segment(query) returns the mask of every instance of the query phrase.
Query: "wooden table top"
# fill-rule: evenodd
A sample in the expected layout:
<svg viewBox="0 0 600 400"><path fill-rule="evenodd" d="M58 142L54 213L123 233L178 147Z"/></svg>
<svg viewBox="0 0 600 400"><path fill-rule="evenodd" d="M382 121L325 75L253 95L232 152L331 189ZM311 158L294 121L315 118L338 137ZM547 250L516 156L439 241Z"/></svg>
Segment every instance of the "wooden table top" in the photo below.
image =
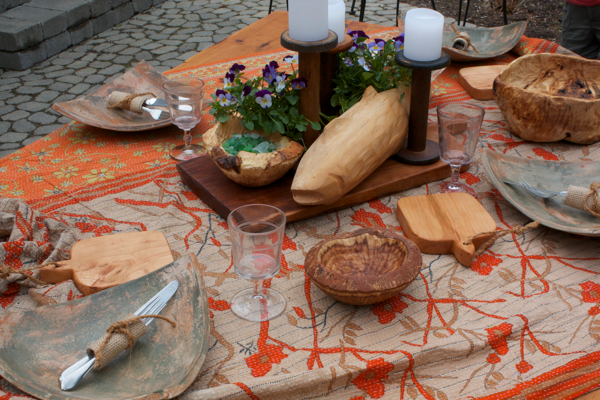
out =
<svg viewBox="0 0 600 400"><path fill-rule="evenodd" d="M280 42L281 33L288 29L288 13L283 11L276 11L231 35L225 40L191 57L178 66L167 72L176 72L185 69L211 63L239 58L257 53L282 49ZM388 28L387 26L354 21L346 21L346 29L362 30L368 33ZM600 400L600 390L599 390L580 397L579 400Z"/></svg>

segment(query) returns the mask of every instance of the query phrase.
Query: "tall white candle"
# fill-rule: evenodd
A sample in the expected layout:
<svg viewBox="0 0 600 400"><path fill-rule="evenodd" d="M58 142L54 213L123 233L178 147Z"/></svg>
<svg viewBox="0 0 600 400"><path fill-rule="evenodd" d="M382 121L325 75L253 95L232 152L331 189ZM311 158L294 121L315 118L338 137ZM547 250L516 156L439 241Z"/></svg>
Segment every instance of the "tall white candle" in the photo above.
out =
<svg viewBox="0 0 600 400"><path fill-rule="evenodd" d="M328 0L289 0L289 35L293 40L312 42L326 39L328 35Z"/></svg>
<svg viewBox="0 0 600 400"><path fill-rule="evenodd" d="M336 33L338 37L338 43L344 42L345 36L345 5L344 0L328 0L329 5L328 8L328 28Z"/></svg>
<svg viewBox="0 0 600 400"><path fill-rule="evenodd" d="M409 10L406 15L405 22L405 31L404 54L406 58L417 61L431 61L436 60L441 57L444 20L443 15L433 10L421 8Z"/></svg>

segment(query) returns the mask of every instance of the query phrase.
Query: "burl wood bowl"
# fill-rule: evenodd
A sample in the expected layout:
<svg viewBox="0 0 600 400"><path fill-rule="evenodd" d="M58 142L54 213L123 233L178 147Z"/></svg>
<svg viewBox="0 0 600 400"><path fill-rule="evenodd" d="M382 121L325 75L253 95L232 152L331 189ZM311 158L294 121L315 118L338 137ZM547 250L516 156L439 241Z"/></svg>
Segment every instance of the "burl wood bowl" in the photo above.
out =
<svg viewBox="0 0 600 400"><path fill-rule="evenodd" d="M287 137L275 132L270 134L257 130L249 130L243 127L242 119L235 117L230 117L226 123L218 123L203 135L203 141L211 157L221 171L230 179L243 186L250 187L258 187L267 185L283 177L299 160L303 153L303 146L299 143L291 140ZM279 143L279 149L270 153L261 153L257 154L241 150L236 156L229 155L221 145L234 134L241 134L243 133L257 133L273 143Z"/></svg>
<svg viewBox="0 0 600 400"><path fill-rule="evenodd" d="M520 57L512 63L495 79L493 89L495 99L506 121L507 129L526 140L537 142L552 142L564 140L580 144L590 144L600 140L600 70L600 62L571 56L544 53Z"/></svg>
<svg viewBox="0 0 600 400"><path fill-rule="evenodd" d="M354 305L369 305L383 301L397 294L406 288L418 276L422 263L421 252L412 241L389 230L377 228L366 228L327 239L319 243L310 250L305 260L305 270L311 280L328 295L341 302Z"/></svg>

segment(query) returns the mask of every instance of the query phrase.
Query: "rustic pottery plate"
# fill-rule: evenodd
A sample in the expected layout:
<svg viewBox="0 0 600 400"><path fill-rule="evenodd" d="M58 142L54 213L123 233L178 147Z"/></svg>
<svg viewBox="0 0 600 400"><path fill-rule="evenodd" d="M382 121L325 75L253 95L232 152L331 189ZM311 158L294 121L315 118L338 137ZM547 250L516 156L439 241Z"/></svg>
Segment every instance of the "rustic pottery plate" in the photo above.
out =
<svg viewBox="0 0 600 400"><path fill-rule="evenodd" d="M140 114L120 109L107 109L109 95L114 91L119 91L127 93L145 93L150 92L160 98L164 99L163 83L169 80L166 76L157 71L150 65L144 61L140 61L137 65L128 71L122 76L104 85L91 93L66 102L52 104L52 109L67 117L91 126L110 130L128 132L150 130L171 125L170 117L164 120L155 120L146 112Z"/></svg>
<svg viewBox="0 0 600 400"><path fill-rule="evenodd" d="M9 312L0 315L0 375L17 387L35 397L51 400L67 399L170 399L182 393L195 379L205 359L208 346L209 330L207 297L197 261L194 256L185 256L163 268L138 279L76 300L54 305L39 307L33 310ZM156 319L148 328L148 333L137 341L131 350L120 355L102 370L90 372L72 392L60 391L59 376L63 370L85 355L86 347L101 336L112 323L133 312L174 279L179 281L179 288L161 314L176 321L177 327Z"/></svg>
<svg viewBox="0 0 600 400"><path fill-rule="evenodd" d="M470 48L470 51L464 51L458 50L452 47L456 34L450 24L445 23L443 34L443 51L448 54L453 62L470 62L483 60L495 57L508 52L517 44L523 35L527 25L526 21L520 21L504 26L490 28L476 27L469 27L453 25L461 32L465 32L469 34L472 42L479 52L479 54ZM400 32L404 32L404 21L398 20Z"/></svg>
<svg viewBox="0 0 600 400"><path fill-rule="evenodd" d="M587 236L600 236L600 219L594 217L590 214L564 205L564 198L557 196L548 199L544 199L533 195L524 188L515 187L505 184L504 180L515 182L523 180L533 186L555 191L567 190L570 185L588 187L593 182L597 181L600 174L600 164L596 162L562 162L548 161L506 156L499 153L487 150L482 153L482 161L488 175L493 184L507 200L520 211L533 220L539 221L542 225L562 231Z"/></svg>

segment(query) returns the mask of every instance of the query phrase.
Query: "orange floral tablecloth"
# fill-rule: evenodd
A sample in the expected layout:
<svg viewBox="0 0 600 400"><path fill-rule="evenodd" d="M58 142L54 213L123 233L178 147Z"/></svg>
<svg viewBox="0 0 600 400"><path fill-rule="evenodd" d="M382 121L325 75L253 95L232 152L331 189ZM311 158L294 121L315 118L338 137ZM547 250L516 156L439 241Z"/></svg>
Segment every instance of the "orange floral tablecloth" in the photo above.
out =
<svg viewBox="0 0 600 400"><path fill-rule="evenodd" d="M544 228L504 237L477 258L470 269L458 264L453 256L424 255L424 265L418 278L401 295L371 307L354 307L333 301L312 284L303 271L304 257L310 248L325 237L372 225L402 231L393 213L397 198L439 192L440 181L302 222L287 225L280 273L267 283L287 296L288 308L282 317L260 324L239 320L229 311L228 301L239 289L251 286L233 271L227 224L182 184L167 151L181 141L181 132L176 127L141 133L114 133L73 122L0 161L0 236L8 238L0 247L1 260L17 269L67 257L72 243L83 238L141 230L162 230L176 256L191 250L201 262L208 288L211 322L210 348L200 375L181 397L185 399L416 399L543 399L574 398L600 385L600 256L598 239L576 236ZM456 82L457 66L451 65L434 81L430 117L435 118L435 106L448 101L466 100L482 105L486 111L479 147L518 156L560 161L600 160L600 145L581 146L564 142L545 144L526 142L508 132L495 102L475 102ZM8 281L0 281L0 304L4 312L66 301L81 295L70 281L41 288L28 288L13 274ZM502 229L526 224L529 220L508 203L490 183L477 155L470 170L461 177L478 192L481 202ZM554 43L524 38L513 53L488 61L492 63L508 63L520 54L536 52L567 52ZM210 92L219 87L230 63L220 63L184 71L177 75L198 75L207 81ZM287 52L276 52L240 59L255 74L271 58L280 61ZM28 398L16 388L0 378L0 399ZM208 116L194 131L196 142L212 122ZM385 38L395 34L391 29L378 35Z"/></svg>

